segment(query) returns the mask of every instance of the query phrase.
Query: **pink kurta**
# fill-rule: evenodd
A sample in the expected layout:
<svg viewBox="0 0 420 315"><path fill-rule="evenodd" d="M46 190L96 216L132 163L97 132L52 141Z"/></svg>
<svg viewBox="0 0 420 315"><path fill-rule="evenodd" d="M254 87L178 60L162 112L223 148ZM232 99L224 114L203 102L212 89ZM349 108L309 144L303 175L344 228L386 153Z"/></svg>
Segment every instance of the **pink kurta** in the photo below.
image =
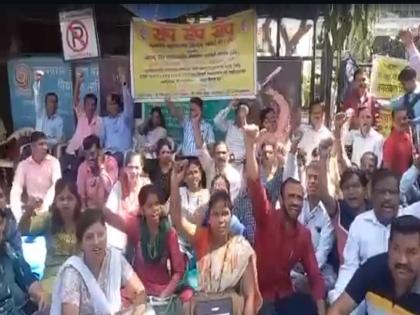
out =
<svg viewBox="0 0 420 315"><path fill-rule="evenodd" d="M132 219L133 220L126 221L127 225L128 238L130 243L135 245L135 250L134 269L144 285L146 290L147 295L158 296L169 286L173 289L175 289L179 281L183 277L186 266L186 260L184 255L179 248L177 232L174 228L170 229L167 235L166 251L163 255L162 259L157 263L152 264L145 261L142 255L142 251L140 243L140 218ZM168 259L170 261L170 271L168 268ZM178 278L174 276L178 274Z"/></svg>

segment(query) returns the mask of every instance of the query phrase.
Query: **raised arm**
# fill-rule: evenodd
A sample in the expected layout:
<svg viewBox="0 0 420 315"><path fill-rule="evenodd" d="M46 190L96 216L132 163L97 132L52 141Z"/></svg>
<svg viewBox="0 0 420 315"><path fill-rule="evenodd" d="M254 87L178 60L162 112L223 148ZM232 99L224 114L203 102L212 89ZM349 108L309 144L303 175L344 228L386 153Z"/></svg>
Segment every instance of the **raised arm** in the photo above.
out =
<svg viewBox="0 0 420 315"><path fill-rule="evenodd" d="M169 99L167 99L166 102L166 104L168 108L170 113L173 117L177 119L181 125L184 120L184 115L182 111L182 109L176 107L174 103Z"/></svg>
<svg viewBox="0 0 420 315"><path fill-rule="evenodd" d="M207 148L205 144L198 150L198 157L203 169L206 173L209 172L210 169L212 165L213 160L209 153Z"/></svg>
<svg viewBox="0 0 420 315"><path fill-rule="evenodd" d="M420 54L414 43L413 36L413 35L410 30L401 30L399 34L402 41L409 56L409 65L419 73L420 71Z"/></svg>
<svg viewBox="0 0 420 315"><path fill-rule="evenodd" d="M42 103L42 99L40 91L40 85L42 77L42 73L40 71L36 71L34 75L35 79L33 84L34 102L35 106L35 110L37 122L45 116L45 107Z"/></svg>
<svg viewBox="0 0 420 315"><path fill-rule="evenodd" d="M194 244L194 237L196 233L197 229L196 225L189 222L186 218L182 216L181 209L181 200L179 191L179 187L184 178L185 173L188 162L185 160L181 162L175 162L172 172L171 181L170 209L171 218L178 232L181 232L183 236L187 238L187 240L190 244Z"/></svg>
<svg viewBox="0 0 420 315"><path fill-rule="evenodd" d="M122 87L122 91L124 108L123 113L126 123L131 124L129 125L133 124L134 116L134 102L127 83L126 76L126 70L120 67L119 66L118 70L120 82Z"/></svg>
<svg viewBox="0 0 420 315"><path fill-rule="evenodd" d="M80 97L80 93L81 85L83 84L84 80L84 76L83 72L76 74L76 78L74 90L73 99L73 107L76 114L78 114L84 110L82 104L81 106Z"/></svg>
<svg viewBox="0 0 420 315"><path fill-rule="evenodd" d="M337 203L334 197L329 194L328 187L328 177L327 179L329 157L331 148L333 144L332 139L326 139L322 140L319 146L319 154L320 158L319 163L319 187L321 200L326 208L327 211L330 216L333 217L337 214Z"/></svg>
<svg viewBox="0 0 420 315"><path fill-rule="evenodd" d="M343 130L347 130L346 144L353 144L352 135L348 130L349 126L349 122L348 118L345 113L338 113L335 117L334 123L335 127L334 132L334 138L338 161L340 170L340 175L347 168L351 166L351 163L348 158L344 148L343 135Z"/></svg>
<svg viewBox="0 0 420 315"><path fill-rule="evenodd" d="M226 133L229 127L232 123L232 121L228 120L227 121L227 117L230 112L234 107L238 105L238 100L235 99L230 102L228 107L225 108L218 112L218 113L214 118L214 123L216 127L217 128L221 131Z"/></svg>
<svg viewBox="0 0 420 315"><path fill-rule="evenodd" d="M256 143L259 133L257 125L245 125L244 128L245 133L246 161L245 169L248 178L247 182L248 186L248 191L252 205L257 224L264 224L268 218L272 207L265 188L261 182L255 153Z"/></svg>
<svg viewBox="0 0 420 315"><path fill-rule="evenodd" d="M288 136L289 127L290 119L290 106L284 97L284 96L279 93L275 90L273 89L272 95L274 100L278 106L276 110L278 116L277 125L277 129L281 134L281 135L285 138L280 140L286 140Z"/></svg>

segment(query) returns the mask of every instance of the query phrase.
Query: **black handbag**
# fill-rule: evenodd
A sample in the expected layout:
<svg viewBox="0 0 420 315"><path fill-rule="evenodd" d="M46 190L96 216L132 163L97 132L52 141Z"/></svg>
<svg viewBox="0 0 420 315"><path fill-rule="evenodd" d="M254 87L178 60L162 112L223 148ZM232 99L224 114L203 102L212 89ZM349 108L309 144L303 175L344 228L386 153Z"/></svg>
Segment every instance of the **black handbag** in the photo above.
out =
<svg viewBox="0 0 420 315"><path fill-rule="evenodd" d="M231 297L219 297L203 296L203 300L196 299L196 302L194 314L197 315L233 315L233 303Z"/></svg>

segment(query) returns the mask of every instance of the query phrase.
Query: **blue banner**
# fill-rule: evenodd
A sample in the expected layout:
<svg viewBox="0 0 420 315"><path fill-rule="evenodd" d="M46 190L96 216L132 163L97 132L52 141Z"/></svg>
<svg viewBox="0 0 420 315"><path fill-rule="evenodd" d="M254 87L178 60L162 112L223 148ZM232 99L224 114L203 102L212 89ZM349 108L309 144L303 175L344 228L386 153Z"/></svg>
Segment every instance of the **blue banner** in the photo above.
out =
<svg viewBox="0 0 420 315"><path fill-rule="evenodd" d="M30 127L35 128L35 108L33 88L34 76L35 71L40 70L45 73L41 82L40 90L43 101L45 93L54 92L58 95L58 113L62 118L64 122L64 132L66 139L70 138L74 131L74 119L72 101L73 88L72 90L71 68L70 64L64 62L62 57L24 57L9 60L7 65L8 73L8 79L10 91L10 101L12 112L14 130L25 127Z"/></svg>

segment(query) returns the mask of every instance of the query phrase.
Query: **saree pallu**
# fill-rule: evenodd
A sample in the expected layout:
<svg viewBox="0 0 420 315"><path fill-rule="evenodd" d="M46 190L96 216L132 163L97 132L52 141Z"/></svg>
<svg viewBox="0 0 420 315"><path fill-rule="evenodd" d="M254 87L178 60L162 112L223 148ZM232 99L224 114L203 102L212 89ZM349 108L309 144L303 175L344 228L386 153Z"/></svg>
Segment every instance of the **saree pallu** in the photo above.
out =
<svg viewBox="0 0 420 315"><path fill-rule="evenodd" d="M205 301L210 301L217 308L228 308L228 303L231 307L231 315L242 315L245 303L243 295L243 277L250 263L253 271L253 284L255 289L254 304L256 314L261 306L262 300L258 287L256 265L256 258L255 253L250 244L241 236L232 236L225 245L211 251L211 237L209 228L201 228L197 233L195 244L198 262L199 293L194 296L190 302L189 315L196 315L201 309L206 308Z"/></svg>

